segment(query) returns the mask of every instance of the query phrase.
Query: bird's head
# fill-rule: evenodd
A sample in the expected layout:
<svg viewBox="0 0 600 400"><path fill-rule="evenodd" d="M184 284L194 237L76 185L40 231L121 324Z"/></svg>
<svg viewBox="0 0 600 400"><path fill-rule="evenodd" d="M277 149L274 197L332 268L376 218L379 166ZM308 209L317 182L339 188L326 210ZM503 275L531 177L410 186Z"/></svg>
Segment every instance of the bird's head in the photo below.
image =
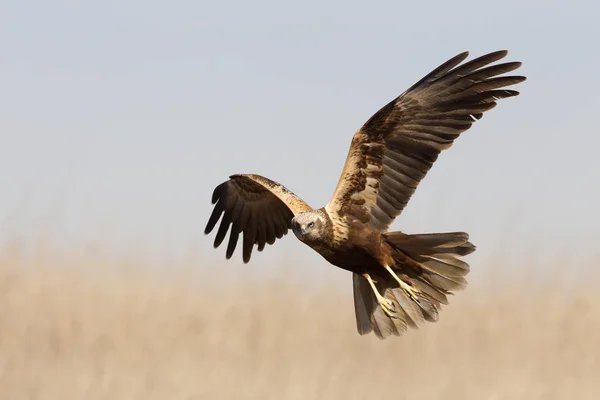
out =
<svg viewBox="0 0 600 400"><path fill-rule="evenodd" d="M301 241L304 242L315 240L322 237L324 228L325 228L326 224L325 218L317 212L312 211L310 212L305 212L297 214L292 220L292 229L297 238Z"/></svg>

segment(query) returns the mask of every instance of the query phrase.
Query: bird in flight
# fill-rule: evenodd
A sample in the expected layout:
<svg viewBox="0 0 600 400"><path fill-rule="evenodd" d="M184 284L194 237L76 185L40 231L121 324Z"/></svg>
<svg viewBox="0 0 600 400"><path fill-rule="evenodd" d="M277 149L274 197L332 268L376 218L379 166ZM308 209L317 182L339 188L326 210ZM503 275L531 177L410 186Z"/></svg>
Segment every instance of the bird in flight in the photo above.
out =
<svg viewBox="0 0 600 400"><path fill-rule="evenodd" d="M322 208L314 209L284 186L265 177L253 174L235 174L215 188L212 197L213 210L204 232L209 235L221 218L214 242L215 249L221 245L229 231L226 258L231 259L241 234L243 262L249 262L254 245L260 251L285 235L290 228L298 239L316 251L330 263L352 273L355 316L358 333L362 336L373 331L378 338L404 334L410 328L417 328L425 321L436 322L442 304L448 304L448 295L465 288L469 265L461 258L476 250L465 232L409 234L398 231L388 231L395 218L400 215L418 186L442 151L449 148L460 134L466 131L501 99L517 96L520 92L505 88L524 81L526 77L504 75L522 66L520 62L494 63L507 56L507 51L496 51L464 63L469 52L459 54L439 66L377 112L354 134L343 170L330 201Z"/></svg>

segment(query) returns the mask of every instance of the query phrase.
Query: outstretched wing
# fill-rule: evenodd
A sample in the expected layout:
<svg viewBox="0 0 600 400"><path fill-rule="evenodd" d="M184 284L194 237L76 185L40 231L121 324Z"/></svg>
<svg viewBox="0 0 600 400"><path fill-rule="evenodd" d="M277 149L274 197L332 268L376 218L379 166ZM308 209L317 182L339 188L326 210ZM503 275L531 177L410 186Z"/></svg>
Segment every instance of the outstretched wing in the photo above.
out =
<svg viewBox="0 0 600 400"><path fill-rule="evenodd" d="M518 95L517 91L503 88L526 80L521 76L498 76L517 69L521 62L509 62L493 65L488 65L505 57L508 51L496 51L458 66L468 56L468 52L461 53L441 65L372 116L354 135L344 168L333 196L326 208L333 220L355 218L379 231L386 231L394 220L403 210L420 182L430 169L441 151L450 147L458 136L467 129L487 111L495 107L497 100Z"/></svg>
<svg viewBox="0 0 600 400"><path fill-rule="evenodd" d="M253 246L257 243L259 252L263 250L266 243L272 244L288 232L291 226L291 220L297 213L313 210L307 204L293 193L280 184L258 175L244 174L231 175L229 180L217 186L212 194L212 202L215 206L205 229L205 234L211 233L222 215L222 219L214 241L214 247L220 247L231 225L229 240L226 252L226 259L231 258L237 245L239 234L243 232L243 259L245 263L249 262Z"/></svg>

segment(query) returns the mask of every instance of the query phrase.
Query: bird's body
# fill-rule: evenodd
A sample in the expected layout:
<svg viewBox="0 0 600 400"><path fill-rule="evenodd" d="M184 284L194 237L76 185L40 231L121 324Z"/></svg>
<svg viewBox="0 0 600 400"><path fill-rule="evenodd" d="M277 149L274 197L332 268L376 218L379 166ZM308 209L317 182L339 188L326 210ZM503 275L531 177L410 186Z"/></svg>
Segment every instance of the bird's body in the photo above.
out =
<svg viewBox="0 0 600 400"><path fill-rule="evenodd" d="M366 273L377 276L381 273L383 265L393 265L392 248L385 240L383 233L374 230L358 222L351 222L348 230L349 234L336 236L332 228L333 224L324 207L313 212L309 212L311 217L314 213L322 218L324 222L324 228L319 236L314 238L306 238L296 232L301 229L292 225L292 230L301 241L316 251L330 263L338 267L361 275ZM299 215L296 219L300 219L303 215Z"/></svg>
<svg viewBox="0 0 600 400"><path fill-rule="evenodd" d="M458 232L409 235L398 231L389 233L389 226L402 211L419 184L437 159L440 152L450 147L455 139L501 99L518 95L516 91L501 88L526 80L520 76L497 76L518 68L519 62L488 65L506 56L506 51L491 53L460 65L469 53L462 53L441 65L372 116L354 135L342 173L331 200L322 208L314 209L282 185L259 175L237 174L215 188L212 200L215 206L204 232L210 233L223 215L214 243L218 248L231 227L226 257L230 258L235 250L240 234L243 234L243 260L249 262L254 245L260 251L292 229L296 237L337 267L352 272L357 329L361 335L374 331L379 338L405 333L408 327L417 327L424 321L437 321L440 304L447 304L447 296L465 287L469 265L460 258L476 250L466 233Z"/></svg>

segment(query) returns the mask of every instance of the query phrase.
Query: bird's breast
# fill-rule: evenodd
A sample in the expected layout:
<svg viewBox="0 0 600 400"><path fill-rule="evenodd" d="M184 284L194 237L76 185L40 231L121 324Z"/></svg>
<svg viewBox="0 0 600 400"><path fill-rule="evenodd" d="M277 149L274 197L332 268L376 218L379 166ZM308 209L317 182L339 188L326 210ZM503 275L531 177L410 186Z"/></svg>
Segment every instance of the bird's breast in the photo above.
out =
<svg viewBox="0 0 600 400"><path fill-rule="evenodd" d="M310 247L318 253L330 263L340 268L357 273L362 273L372 269L379 265L377 260L373 255L371 249L359 246L352 246L349 242L339 244L327 243L317 243L309 244Z"/></svg>

